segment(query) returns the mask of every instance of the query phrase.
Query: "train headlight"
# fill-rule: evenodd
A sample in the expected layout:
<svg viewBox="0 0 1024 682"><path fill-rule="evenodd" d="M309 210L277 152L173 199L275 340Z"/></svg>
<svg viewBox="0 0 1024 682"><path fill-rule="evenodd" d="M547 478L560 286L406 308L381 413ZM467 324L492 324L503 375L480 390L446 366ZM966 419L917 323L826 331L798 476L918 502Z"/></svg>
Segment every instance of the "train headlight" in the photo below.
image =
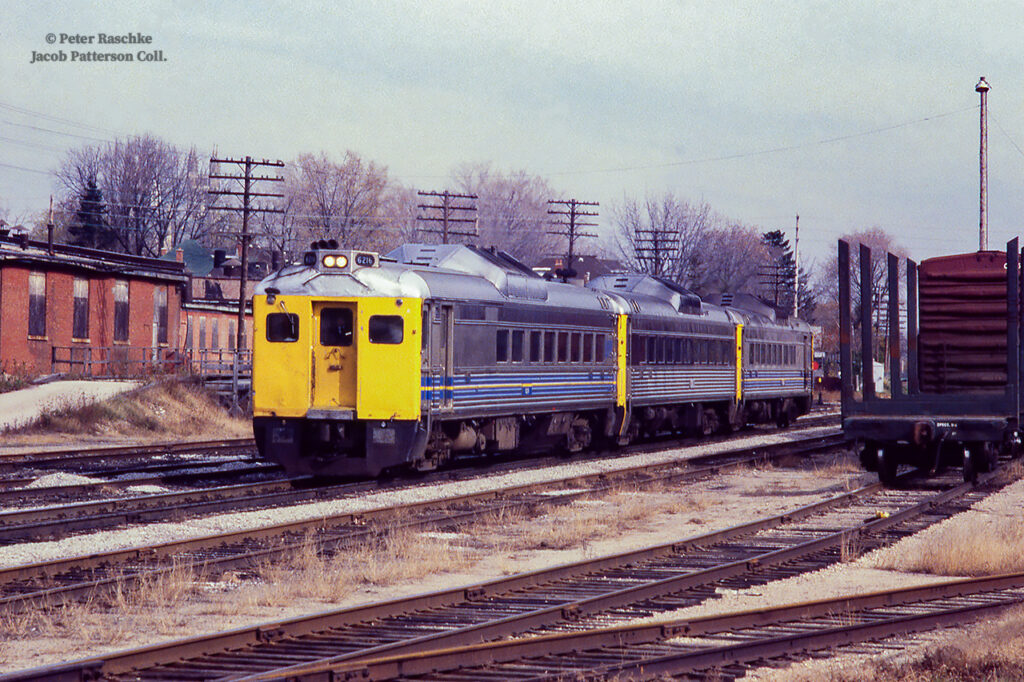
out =
<svg viewBox="0 0 1024 682"><path fill-rule="evenodd" d="M348 257L341 254L330 254L323 256L321 262L325 268L345 268L348 264Z"/></svg>

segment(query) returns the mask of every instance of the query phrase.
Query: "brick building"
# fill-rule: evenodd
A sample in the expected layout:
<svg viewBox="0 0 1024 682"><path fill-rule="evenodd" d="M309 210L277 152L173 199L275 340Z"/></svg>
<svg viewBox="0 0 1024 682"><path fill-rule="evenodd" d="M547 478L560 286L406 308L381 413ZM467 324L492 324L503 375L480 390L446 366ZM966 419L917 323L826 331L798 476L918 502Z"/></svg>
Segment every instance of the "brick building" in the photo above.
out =
<svg viewBox="0 0 1024 682"><path fill-rule="evenodd" d="M53 371L94 374L134 373L145 363L173 364L179 361L182 293L188 282L183 263L29 240L26 235L12 236L0 230L0 368L8 372L47 373Z"/></svg>

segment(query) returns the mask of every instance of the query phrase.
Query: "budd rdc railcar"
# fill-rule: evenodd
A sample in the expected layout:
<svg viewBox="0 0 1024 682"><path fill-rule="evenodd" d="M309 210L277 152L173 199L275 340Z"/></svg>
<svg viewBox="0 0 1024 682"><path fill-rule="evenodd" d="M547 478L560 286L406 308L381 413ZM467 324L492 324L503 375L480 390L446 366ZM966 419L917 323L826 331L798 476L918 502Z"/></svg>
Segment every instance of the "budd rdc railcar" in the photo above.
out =
<svg viewBox="0 0 1024 682"><path fill-rule="evenodd" d="M642 275L600 277L585 287L547 281L502 251L459 245L408 244L387 255L341 249L320 241L297 263L273 274L259 284L254 295L253 401L255 438L262 456L300 474L375 476L384 470L407 467L427 470L458 454L561 449L572 453L592 445L626 443L639 435L666 432L710 433L756 422L787 423L809 409L811 389L811 329L800 321L776 320L770 308L728 297L715 306L670 282Z"/></svg>
<svg viewBox="0 0 1024 682"><path fill-rule="evenodd" d="M878 345L871 332L874 319L870 287L861 288L860 353L862 396L856 400L854 383L849 244L839 241L840 323L843 431L861 444L861 464L889 484L895 482L899 465L909 465L932 473L945 465L962 466L965 480L974 480L979 472L991 471L1000 454L1017 454L1020 444L1021 384L1020 254L1016 238L1007 245L1007 251L984 251L927 259L919 265L906 261L906 318L900 320L900 259L889 253L887 263L886 346L890 397L876 395L872 353ZM870 281L872 270L870 248L860 246L860 281ZM906 339L906 387L901 379L904 370L901 342Z"/></svg>

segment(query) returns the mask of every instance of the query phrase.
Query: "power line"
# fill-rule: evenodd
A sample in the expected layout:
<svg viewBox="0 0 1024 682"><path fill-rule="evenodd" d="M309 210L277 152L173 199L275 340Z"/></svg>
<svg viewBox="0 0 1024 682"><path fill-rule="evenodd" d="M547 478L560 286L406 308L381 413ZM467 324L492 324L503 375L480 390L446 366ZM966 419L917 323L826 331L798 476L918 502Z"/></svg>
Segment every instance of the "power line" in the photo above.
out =
<svg viewBox="0 0 1024 682"><path fill-rule="evenodd" d="M849 134L809 142L725 155L656 164L613 167L600 169L578 170L546 173L547 176L573 175L595 173L608 173L676 167L721 161L741 159L770 154L829 144L856 138L878 134L958 114L979 108L975 105L968 107L925 117L897 124Z"/></svg>

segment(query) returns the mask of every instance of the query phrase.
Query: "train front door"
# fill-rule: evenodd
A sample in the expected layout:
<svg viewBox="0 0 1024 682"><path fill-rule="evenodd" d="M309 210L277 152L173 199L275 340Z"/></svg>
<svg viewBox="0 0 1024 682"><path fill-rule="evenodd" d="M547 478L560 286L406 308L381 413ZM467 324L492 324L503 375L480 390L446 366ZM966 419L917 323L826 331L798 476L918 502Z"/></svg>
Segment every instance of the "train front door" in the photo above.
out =
<svg viewBox="0 0 1024 682"><path fill-rule="evenodd" d="M356 303L329 302L325 303L314 303L313 312L314 325L312 331L312 407L317 408L355 409L357 396L356 383L356 370L357 336L355 332L356 318Z"/></svg>

